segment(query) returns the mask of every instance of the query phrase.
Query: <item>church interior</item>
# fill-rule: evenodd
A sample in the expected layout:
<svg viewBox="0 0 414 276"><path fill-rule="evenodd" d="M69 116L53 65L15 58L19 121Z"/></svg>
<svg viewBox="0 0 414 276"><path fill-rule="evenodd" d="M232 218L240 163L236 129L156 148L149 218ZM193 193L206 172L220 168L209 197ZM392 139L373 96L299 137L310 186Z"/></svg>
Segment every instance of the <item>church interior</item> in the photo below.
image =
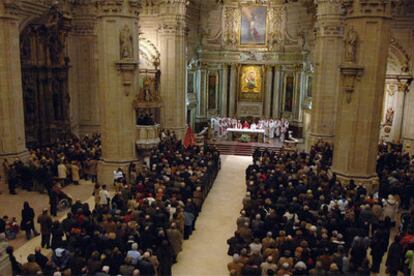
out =
<svg viewBox="0 0 414 276"><path fill-rule="evenodd" d="M0 0L0 275L207 275L249 276L254 275L414 275L414 34L414 0Z"/></svg>

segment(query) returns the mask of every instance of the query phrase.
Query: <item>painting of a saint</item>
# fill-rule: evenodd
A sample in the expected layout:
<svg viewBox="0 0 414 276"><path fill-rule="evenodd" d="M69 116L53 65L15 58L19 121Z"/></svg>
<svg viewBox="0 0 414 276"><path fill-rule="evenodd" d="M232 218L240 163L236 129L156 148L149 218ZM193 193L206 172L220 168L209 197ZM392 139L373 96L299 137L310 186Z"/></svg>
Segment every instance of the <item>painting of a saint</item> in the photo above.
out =
<svg viewBox="0 0 414 276"><path fill-rule="evenodd" d="M208 109L215 109L216 107L216 85L217 79L216 75L212 75L214 74L208 76Z"/></svg>
<svg viewBox="0 0 414 276"><path fill-rule="evenodd" d="M262 6L247 6L241 8L241 17L240 38L240 42L241 46L266 46L266 29L267 11L266 7Z"/></svg>
<svg viewBox="0 0 414 276"><path fill-rule="evenodd" d="M294 85L294 77L292 76L287 76L285 80L285 90L284 107L284 111L291 112L292 112L293 108L293 103Z"/></svg>
<svg viewBox="0 0 414 276"><path fill-rule="evenodd" d="M263 78L262 73L263 75L263 70L262 66L252 65L243 65L240 69L240 99L260 100L262 92Z"/></svg>

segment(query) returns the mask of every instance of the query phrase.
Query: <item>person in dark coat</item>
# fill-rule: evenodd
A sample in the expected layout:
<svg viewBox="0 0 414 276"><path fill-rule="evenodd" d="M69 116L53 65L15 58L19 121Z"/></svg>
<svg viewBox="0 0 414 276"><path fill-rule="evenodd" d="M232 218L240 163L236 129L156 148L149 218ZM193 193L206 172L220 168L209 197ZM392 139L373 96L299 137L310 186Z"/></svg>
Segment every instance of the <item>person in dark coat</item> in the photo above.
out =
<svg viewBox="0 0 414 276"><path fill-rule="evenodd" d="M38 218L38 220L37 220L41 227L41 246L43 247L50 248L50 240L52 224L52 220L51 216L48 215L48 210L46 209L44 209L42 213Z"/></svg>
<svg viewBox="0 0 414 276"><path fill-rule="evenodd" d="M49 260L46 256L41 253L41 249L40 247L36 247L35 250L35 255L34 253L36 263L40 266L43 272L45 272L47 268L47 265Z"/></svg>
<svg viewBox="0 0 414 276"><path fill-rule="evenodd" d="M51 247L53 250L61 246L62 246L63 235L64 235L63 229L61 223L58 221L54 221L52 226L51 233L52 234Z"/></svg>
<svg viewBox="0 0 414 276"><path fill-rule="evenodd" d="M371 249L372 261L371 272L375 273L379 273L380 269L381 262L384 255L387 250L387 240L385 240L386 235L385 234L382 230L377 230L374 234L374 236L371 242Z"/></svg>
<svg viewBox="0 0 414 276"><path fill-rule="evenodd" d="M387 272L392 276L396 276L401 267L403 255L403 248L401 244L400 243L401 238L398 234L394 239L394 241L391 245L388 250L388 254L387 258L386 263Z"/></svg>
<svg viewBox="0 0 414 276"><path fill-rule="evenodd" d="M8 246L10 247L7 247L6 252L9 256L9 260L11 264L12 271L12 275L20 275L22 271L22 266L16 259L14 255L14 249L12 246Z"/></svg>
<svg viewBox="0 0 414 276"><path fill-rule="evenodd" d="M174 255L173 250L170 244L167 239L164 238L161 242L159 246L157 248L157 255L160 265L160 275L166 276L171 275L172 275L172 271L171 269L173 262Z"/></svg>
<svg viewBox="0 0 414 276"><path fill-rule="evenodd" d="M52 216L57 216L57 211L58 199L58 195L55 189L52 189L49 194L49 198L50 210Z"/></svg>
<svg viewBox="0 0 414 276"><path fill-rule="evenodd" d="M35 226L34 222L35 214L33 208L32 209L27 201L25 202L24 203L23 208L21 212L22 219L21 224L21 229L25 231L26 233L26 237L28 240L32 237L32 231L34 235L38 235L37 231L35 230Z"/></svg>
<svg viewBox="0 0 414 276"><path fill-rule="evenodd" d="M13 195L15 195L17 194L15 190L18 180L18 176L14 165L12 164L9 169L8 174L8 185L9 193Z"/></svg>

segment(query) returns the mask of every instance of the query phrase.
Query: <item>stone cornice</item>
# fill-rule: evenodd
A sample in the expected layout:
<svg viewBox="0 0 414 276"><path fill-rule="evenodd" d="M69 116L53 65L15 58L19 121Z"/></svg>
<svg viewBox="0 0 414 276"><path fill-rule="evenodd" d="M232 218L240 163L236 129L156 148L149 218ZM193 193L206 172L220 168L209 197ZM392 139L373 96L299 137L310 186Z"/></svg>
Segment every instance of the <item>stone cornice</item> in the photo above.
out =
<svg viewBox="0 0 414 276"><path fill-rule="evenodd" d="M392 14L392 7L394 0L343 0L346 11L348 17L382 17L391 18Z"/></svg>
<svg viewBox="0 0 414 276"><path fill-rule="evenodd" d="M139 11L141 6L139 0L96 0L96 4L97 12L98 16L134 16L139 17Z"/></svg>
<svg viewBox="0 0 414 276"><path fill-rule="evenodd" d="M0 18L15 19L15 20L19 19L20 13L21 12L20 1L16 0L0 0Z"/></svg>

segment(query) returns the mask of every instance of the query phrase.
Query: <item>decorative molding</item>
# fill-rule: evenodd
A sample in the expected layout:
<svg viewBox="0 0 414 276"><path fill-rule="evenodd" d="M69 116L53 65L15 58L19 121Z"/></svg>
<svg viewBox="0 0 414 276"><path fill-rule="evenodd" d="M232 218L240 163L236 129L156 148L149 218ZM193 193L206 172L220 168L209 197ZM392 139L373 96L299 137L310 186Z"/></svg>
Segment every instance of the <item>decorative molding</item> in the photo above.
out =
<svg viewBox="0 0 414 276"><path fill-rule="evenodd" d="M18 19L18 17L20 14L21 9L19 0L0 0L0 18Z"/></svg>
<svg viewBox="0 0 414 276"><path fill-rule="evenodd" d="M238 28L239 30L240 20L240 12L239 8L231 7L226 7L224 13L225 22L224 41L225 45L231 48L237 48L239 44L239 40L240 38Z"/></svg>
<svg viewBox="0 0 414 276"><path fill-rule="evenodd" d="M269 33L268 36L268 46L270 50L282 51L284 47L285 38L286 34L286 18L287 16L286 7L282 5L278 5L269 9L268 14Z"/></svg>
<svg viewBox="0 0 414 276"><path fill-rule="evenodd" d="M129 96L130 93L135 84L136 80L136 71L138 68L138 62L130 60L122 60L115 63L118 70L121 75L122 80L122 84L124 87L124 92L125 96Z"/></svg>
<svg viewBox="0 0 414 276"><path fill-rule="evenodd" d="M139 16L139 11L141 6L139 0L96 0L96 6L97 10L100 15L114 15L121 14L126 12L133 16ZM124 5L126 2L126 6Z"/></svg>
<svg viewBox="0 0 414 276"><path fill-rule="evenodd" d="M355 82L360 80L361 76L363 75L364 69L363 67L355 64L346 64L341 66L340 68L343 79L343 81L342 86L344 91L346 94L346 101L347 103L351 103L352 97L355 87Z"/></svg>

